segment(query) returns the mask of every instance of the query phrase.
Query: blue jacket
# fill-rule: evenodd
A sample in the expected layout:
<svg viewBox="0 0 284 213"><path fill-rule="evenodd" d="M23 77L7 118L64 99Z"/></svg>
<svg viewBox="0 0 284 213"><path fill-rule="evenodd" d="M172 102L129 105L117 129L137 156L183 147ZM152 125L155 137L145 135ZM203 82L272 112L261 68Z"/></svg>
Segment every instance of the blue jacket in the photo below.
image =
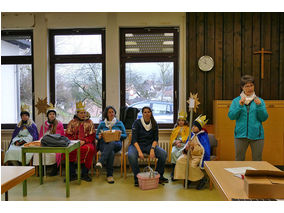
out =
<svg viewBox="0 0 284 213"><path fill-rule="evenodd" d="M237 138L247 138L253 140L265 139L264 138L264 132L262 124L268 117L268 114L263 99L259 98L262 104L258 105L253 101L250 103L249 112L247 112L247 107L249 107L245 105L241 106L239 103L241 96L239 96L233 100L229 110L228 115L231 120L236 120L236 124L234 133L234 137Z"/></svg>
<svg viewBox="0 0 284 213"><path fill-rule="evenodd" d="M126 133L125 128L122 122L117 120L117 122L112 126L112 130L120 130L121 132L121 137L120 139L122 140L126 138L127 137ZM99 134L101 133L101 129L103 131L109 130L109 129L106 125L104 121L101 121L97 129L96 134L96 139L99 140ZM101 140L103 140L102 138Z"/></svg>
<svg viewBox="0 0 284 213"><path fill-rule="evenodd" d="M152 145L153 141L157 141L158 143L158 125L157 127L154 131L152 127L152 129L148 131L145 130L140 119L138 119L133 123L132 128L132 138L131 143L133 146L135 142L138 142L139 146L145 147L151 145Z"/></svg>

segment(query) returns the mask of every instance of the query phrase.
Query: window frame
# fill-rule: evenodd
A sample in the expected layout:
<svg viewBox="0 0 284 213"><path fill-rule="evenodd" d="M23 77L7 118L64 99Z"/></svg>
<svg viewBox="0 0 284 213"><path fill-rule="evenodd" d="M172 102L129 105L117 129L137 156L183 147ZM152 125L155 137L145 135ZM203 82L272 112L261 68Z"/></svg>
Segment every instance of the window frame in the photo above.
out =
<svg viewBox="0 0 284 213"><path fill-rule="evenodd" d="M178 83L179 56L179 27L149 27L145 28L119 28L120 34L120 66L121 70L120 75L121 76L120 81L120 88L122 92L120 101L121 107L125 106L125 95L126 75L125 71L126 63L157 62L173 62L174 64L173 69L174 67L173 80L174 87L173 98L173 123L162 123L158 124L159 128L164 129L169 128L173 128L175 123L176 123L178 111L178 94L179 96ZM147 34L152 33L174 33L174 49L173 53L125 53L125 33L143 33Z"/></svg>
<svg viewBox="0 0 284 213"><path fill-rule="evenodd" d="M18 36L16 35L30 36L31 40L31 55L29 56L2 56L1 54L1 66L4 65L12 65L27 64L31 65L32 71L32 113L32 119L34 122L35 118L35 105L34 86L34 45L33 34L33 30L1 30L1 36L13 35ZM2 124L1 122L1 128L4 129L13 129L16 127L17 123L5 124L6 123Z"/></svg>
<svg viewBox="0 0 284 213"><path fill-rule="evenodd" d="M71 64L82 63L102 63L102 109L104 109L106 104L106 78L105 69L106 65L105 48L105 28L87 28L85 29L78 28L74 29L49 29L49 41L50 73L50 101L55 104L55 65L59 63L62 64L68 64L73 63ZM102 54L89 54L59 55L55 55L55 42L54 38L58 35L92 35L97 34L101 35L102 43ZM65 129L67 126L67 124L63 124ZM99 124L95 124L96 128Z"/></svg>

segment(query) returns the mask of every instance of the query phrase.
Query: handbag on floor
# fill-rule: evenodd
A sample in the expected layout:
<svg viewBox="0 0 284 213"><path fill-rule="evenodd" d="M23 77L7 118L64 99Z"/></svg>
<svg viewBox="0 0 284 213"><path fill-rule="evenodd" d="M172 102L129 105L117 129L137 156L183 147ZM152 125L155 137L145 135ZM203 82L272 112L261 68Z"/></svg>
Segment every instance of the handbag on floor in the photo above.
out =
<svg viewBox="0 0 284 213"><path fill-rule="evenodd" d="M154 171L153 170L150 166L148 166L143 169L143 172L137 174L137 175L139 186L140 189L145 190L158 188L159 181L160 175L158 172Z"/></svg>

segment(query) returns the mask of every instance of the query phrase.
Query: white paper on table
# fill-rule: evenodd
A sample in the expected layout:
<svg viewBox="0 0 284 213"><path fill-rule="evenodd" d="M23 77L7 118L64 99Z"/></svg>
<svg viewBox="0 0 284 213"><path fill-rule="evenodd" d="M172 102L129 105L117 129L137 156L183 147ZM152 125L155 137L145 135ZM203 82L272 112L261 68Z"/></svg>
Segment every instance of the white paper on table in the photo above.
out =
<svg viewBox="0 0 284 213"><path fill-rule="evenodd" d="M245 174L246 170L256 170L255 168L249 167L237 167L233 168L223 168L229 172L233 173L234 174Z"/></svg>

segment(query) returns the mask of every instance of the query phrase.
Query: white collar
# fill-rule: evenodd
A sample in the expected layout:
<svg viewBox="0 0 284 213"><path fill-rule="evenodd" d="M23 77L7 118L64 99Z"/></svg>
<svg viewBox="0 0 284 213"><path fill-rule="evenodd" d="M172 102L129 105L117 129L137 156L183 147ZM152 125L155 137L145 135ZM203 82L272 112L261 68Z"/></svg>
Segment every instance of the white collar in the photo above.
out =
<svg viewBox="0 0 284 213"><path fill-rule="evenodd" d="M110 130L115 123L116 123L117 119L114 117L112 121L108 121L106 117L104 121L106 126L106 128L107 126Z"/></svg>
<svg viewBox="0 0 284 213"><path fill-rule="evenodd" d="M196 133L196 134L192 132L193 136L190 138L194 138L193 137L198 135L206 131L202 130L200 130L200 131Z"/></svg>
<svg viewBox="0 0 284 213"><path fill-rule="evenodd" d="M24 125L28 127L32 125L33 121L29 118L26 124ZM17 126L20 127L22 126L22 119L18 124Z"/></svg>
<svg viewBox="0 0 284 213"><path fill-rule="evenodd" d="M152 126L151 119L149 124L146 124L142 116L140 119L142 124L146 131L150 131L152 128Z"/></svg>
<svg viewBox="0 0 284 213"><path fill-rule="evenodd" d="M245 105L247 105L256 97L255 92L251 95L249 96L247 96L244 92L243 90L242 93L240 95L241 97L245 97L246 98L245 101Z"/></svg>

